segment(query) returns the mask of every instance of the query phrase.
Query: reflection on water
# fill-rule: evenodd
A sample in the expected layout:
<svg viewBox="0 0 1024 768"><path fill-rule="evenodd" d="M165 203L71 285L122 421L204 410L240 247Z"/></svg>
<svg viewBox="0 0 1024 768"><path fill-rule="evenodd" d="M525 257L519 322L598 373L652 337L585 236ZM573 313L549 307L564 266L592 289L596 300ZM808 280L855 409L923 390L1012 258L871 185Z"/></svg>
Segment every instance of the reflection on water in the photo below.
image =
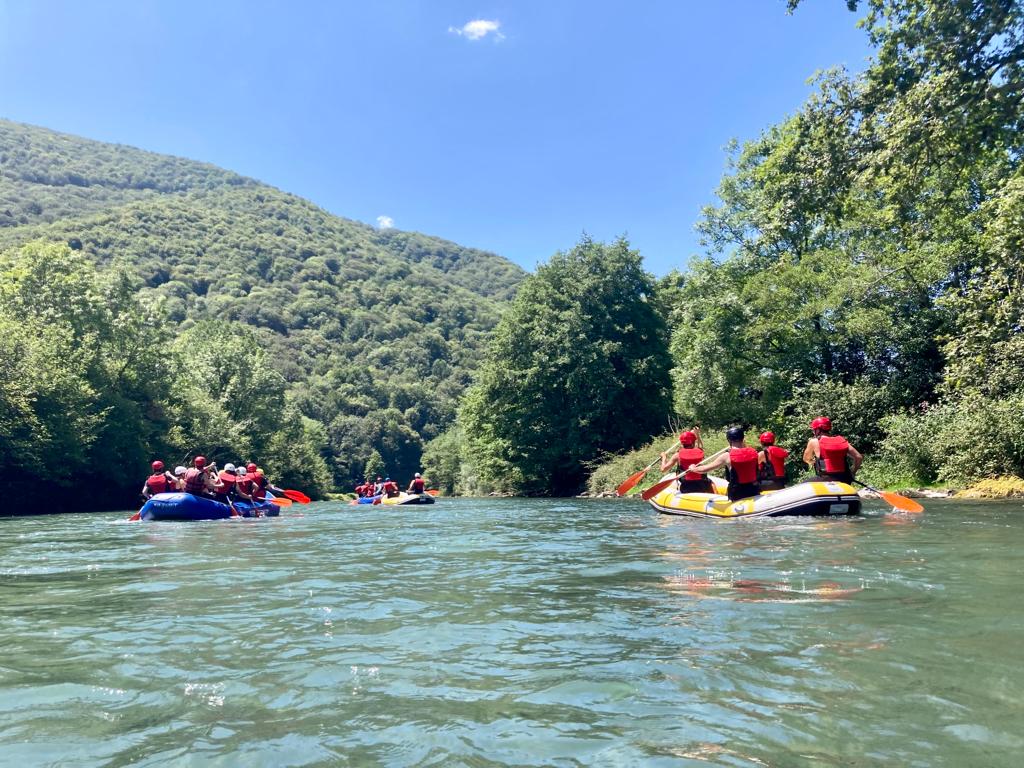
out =
<svg viewBox="0 0 1024 768"><path fill-rule="evenodd" d="M1019 595L1024 519L1020 505L931 503L925 516L891 515L880 507L857 519L708 521L659 516L634 501L453 500L414 510L312 504L279 519L187 524L121 524L128 513L0 520L0 763L19 765L453 765L1016 766L1024 741L1024 626Z"/></svg>

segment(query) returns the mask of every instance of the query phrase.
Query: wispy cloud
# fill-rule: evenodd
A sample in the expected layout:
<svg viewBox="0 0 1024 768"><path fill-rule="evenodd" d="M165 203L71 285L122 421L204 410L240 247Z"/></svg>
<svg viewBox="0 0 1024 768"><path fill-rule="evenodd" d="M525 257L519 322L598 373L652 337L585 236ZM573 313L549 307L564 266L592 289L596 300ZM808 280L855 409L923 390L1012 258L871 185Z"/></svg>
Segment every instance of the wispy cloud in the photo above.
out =
<svg viewBox="0 0 1024 768"><path fill-rule="evenodd" d="M376 217L378 228L383 229L388 229L393 227L394 223L393 218L385 215L380 215Z"/></svg>
<svg viewBox="0 0 1024 768"><path fill-rule="evenodd" d="M501 23L496 20L474 19L466 23L461 27L449 27L449 32L466 38L473 41L480 40L490 35L497 41L503 40L505 36L500 31Z"/></svg>

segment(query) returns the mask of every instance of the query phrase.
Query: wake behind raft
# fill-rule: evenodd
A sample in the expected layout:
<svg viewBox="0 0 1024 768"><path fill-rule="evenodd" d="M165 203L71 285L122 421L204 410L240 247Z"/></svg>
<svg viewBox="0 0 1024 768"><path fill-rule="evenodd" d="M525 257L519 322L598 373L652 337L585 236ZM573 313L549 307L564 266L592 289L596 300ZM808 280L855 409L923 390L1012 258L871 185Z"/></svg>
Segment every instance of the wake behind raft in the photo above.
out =
<svg viewBox="0 0 1024 768"><path fill-rule="evenodd" d="M791 516L837 516L858 515L861 510L861 501L855 488L845 483L832 481L822 482L806 482L732 502L725 494L727 485L723 479L711 478L717 493L680 493L671 485L648 500L651 506L663 514L719 519L734 519L758 517ZM675 477L669 474L663 480Z"/></svg>
<svg viewBox="0 0 1024 768"><path fill-rule="evenodd" d="M138 519L143 520L170 521L197 521L226 519L234 517L279 517L280 509L277 505L267 501L262 502L234 501L233 505L238 514L233 513L231 506L206 497L199 497L185 492L157 493L145 503L138 514Z"/></svg>

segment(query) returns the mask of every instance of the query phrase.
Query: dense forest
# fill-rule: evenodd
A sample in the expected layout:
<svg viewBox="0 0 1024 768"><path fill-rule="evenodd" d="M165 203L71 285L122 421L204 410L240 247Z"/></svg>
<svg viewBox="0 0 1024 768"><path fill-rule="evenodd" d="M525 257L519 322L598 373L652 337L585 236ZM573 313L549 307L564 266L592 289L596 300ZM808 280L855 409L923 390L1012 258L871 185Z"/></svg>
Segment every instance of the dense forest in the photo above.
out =
<svg viewBox="0 0 1024 768"><path fill-rule="evenodd" d="M791 446L802 447L811 416L828 413L841 432L870 457L866 471L880 483L968 483L990 475L1024 475L1024 17L1015 0L848 0L875 49L864 72L827 71L818 75L811 96L797 113L730 151L728 172L698 225L707 250L681 270L637 291L633 272L611 270L601 295L643 295L647 300L585 329L564 327L574 316L554 276L542 269L526 280L512 313L544 326L537 332L563 342L558 346L520 343L513 328L500 327L477 385L468 392L457 425L427 450L451 488L496 488L513 492L564 492L605 454L636 447L657 433L623 434L617 421L635 415L647 428L661 402L634 382L640 369L661 376L648 362L660 357L671 366L673 406L664 408L659 425L666 427L671 410L679 421L718 428L735 423L770 428ZM669 342L658 351L660 333L649 332L645 357L623 360L619 339L647 323L644 307L656 309L669 329ZM598 394L607 380L619 382L623 370L634 370L632 403ZM523 415L556 443L552 446L524 433ZM790 11L800 13L799 0L789 0ZM610 252L598 260L612 268ZM563 270L561 255L549 269Z"/></svg>
<svg viewBox="0 0 1024 768"><path fill-rule="evenodd" d="M0 283L0 319L24 330L4 338L13 348L3 362L24 373L7 377L0 407L0 477L9 500L25 508L62 508L131 500L152 454L178 461L199 450L225 461L245 456L259 459L272 472L319 495L334 487L347 488L366 471L407 475L420 468L422 446L453 422L458 400L482 357L484 342L522 278L522 270L503 258L416 233L377 229L331 215L304 200L212 166L0 120L0 251L5 252ZM106 492L83 502L80 490L101 475ZM80 306L43 287L53 284L80 291ZM301 470L292 456L320 457ZM55 475L47 462L55 460L67 469ZM108 400L135 411L129 419ZM73 411L62 398L80 397ZM27 293L27 274L39 288ZM123 441L112 454L108 443Z"/></svg>
<svg viewBox="0 0 1024 768"><path fill-rule="evenodd" d="M801 446L810 417L824 413L869 459L864 469L876 483L967 483L997 474L1024 475L1024 14L1013 0L839 0L858 15L875 51L864 72L820 72L803 107L729 152L727 173L698 223L706 251L657 281L626 240L602 244L585 237L528 276L502 258L417 234L375 229L330 215L305 201L217 168L0 121L0 342L7 374L0 384L0 479L11 500L69 500L102 478L112 499L129 497L151 454L178 460L196 449L227 460L256 457L276 476L319 494L371 472L410 473L422 463L435 482L451 492L574 493L595 467L642 445L651 450L668 423L701 423L707 432L735 423L774 430L784 444Z"/></svg>

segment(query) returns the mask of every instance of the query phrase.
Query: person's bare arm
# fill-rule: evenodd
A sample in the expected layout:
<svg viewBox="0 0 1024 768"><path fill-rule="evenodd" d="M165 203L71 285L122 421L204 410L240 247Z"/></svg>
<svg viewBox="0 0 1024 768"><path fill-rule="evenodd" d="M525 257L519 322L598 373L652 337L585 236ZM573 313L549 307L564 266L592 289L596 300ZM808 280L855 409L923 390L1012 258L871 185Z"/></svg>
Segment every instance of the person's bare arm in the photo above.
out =
<svg viewBox="0 0 1024 768"><path fill-rule="evenodd" d="M847 450L853 461L852 473L856 473L862 464L863 460L863 455L851 445Z"/></svg>
<svg viewBox="0 0 1024 768"><path fill-rule="evenodd" d="M676 452L672 451L670 456L666 456L671 452L666 451L661 453L661 462L660 471L664 472L670 469L678 460L678 456Z"/></svg>
<svg viewBox="0 0 1024 768"><path fill-rule="evenodd" d="M721 452L699 464L692 465L685 470L694 473L706 474L718 468L728 465L729 461L728 452Z"/></svg>
<svg viewBox="0 0 1024 768"><path fill-rule="evenodd" d="M808 441L803 454L803 462L813 469L814 462L818 455L817 446L818 448L818 442L816 438L810 438Z"/></svg>

